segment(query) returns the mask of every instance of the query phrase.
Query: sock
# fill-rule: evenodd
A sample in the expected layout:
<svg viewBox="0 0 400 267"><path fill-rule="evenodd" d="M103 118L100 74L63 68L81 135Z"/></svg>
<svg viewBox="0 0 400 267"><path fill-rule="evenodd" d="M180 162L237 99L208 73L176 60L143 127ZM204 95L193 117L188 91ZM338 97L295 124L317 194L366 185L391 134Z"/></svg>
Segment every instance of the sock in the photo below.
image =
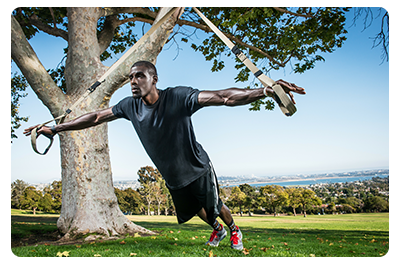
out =
<svg viewBox="0 0 400 267"><path fill-rule="evenodd" d="M237 231L238 229L238 228L235 224L232 218L232 221L228 226L232 234L233 231Z"/></svg>
<svg viewBox="0 0 400 267"><path fill-rule="evenodd" d="M221 225L216 219L212 225L212 227L215 229L213 230L220 231L223 229L222 223Z"/></svg>

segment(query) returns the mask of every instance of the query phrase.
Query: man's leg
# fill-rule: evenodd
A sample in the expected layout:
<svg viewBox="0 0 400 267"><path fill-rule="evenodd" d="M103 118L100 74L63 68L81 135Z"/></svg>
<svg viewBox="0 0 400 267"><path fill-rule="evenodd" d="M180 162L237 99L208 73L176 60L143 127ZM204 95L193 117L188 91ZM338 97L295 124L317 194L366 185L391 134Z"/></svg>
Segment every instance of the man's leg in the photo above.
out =
<svg viewBox="0 0 400 267"><path fill-rule="evenodd" d="M235 224L233 218L229 209L225 204L223 204L219 217L223 220L225 224L229 227L231 235L230 242L231 240L231 247L235 249L241 250L243 249L242 238L242 234L239 228Z"/></svg>
<svg viewBox="0 0 400 267"><path fill-rule="evenodd" d="M223 220L225 224L229 227L231 235L230 242L231 240L231 247L235 249L241 250L243 249L242 240L242 234L239 228L235 224L229 208L223 203L219 217ZM208 221L206 212L203 207L197 215L204 221L208 224L212 226L214 229L209 241L206 244L213 246L218 246L219 242L226 236L226 232L222 225L216 220L212 224Z"/></svg>

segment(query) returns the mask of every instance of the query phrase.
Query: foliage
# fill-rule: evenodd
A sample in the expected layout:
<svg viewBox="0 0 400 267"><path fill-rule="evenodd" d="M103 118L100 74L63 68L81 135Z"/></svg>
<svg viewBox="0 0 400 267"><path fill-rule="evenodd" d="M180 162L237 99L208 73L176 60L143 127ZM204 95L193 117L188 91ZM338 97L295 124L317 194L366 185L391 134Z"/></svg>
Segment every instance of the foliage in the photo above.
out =
<svg viewBox="0 0 400 267"><path fill-rule="evenodd" d="M122 212L126 214L141 214L144 204L141 197L139 193L131 188L128 188L124 190L121 190L117 188L114 188L116 196L117 197L119 206Z"/></svg>
<svg viewBox="0 0 400 267"><path fill-rule="evenodd" d="M202 12L212 21L254 62L265 72L282 68L288 64L292 65L295 72L302 73L315 67L315 62L324 60L323 53L330 53L341 46L346 39L344 25L346 8L298 8L246 7L214 7L210 8L201 8ZM143 31L140 26L153 22L159 9L155 7L133 9L123 8L118 9L102 8L103 14L108 13L113 14L100 17L97 24L97 31L99 42L103 46L100 60L104 61L124 52L138 40L138 32ZM19 7L12 13L20 24L28 40L34 36L40 31L68 40L68 24L67 9L62 7ZM225 66L224 61L226 56L233 56L230 50L219 39L215 34L211 33L200 43L192 42L191 47L204 55L205 59L213 62L211 71L221 71ZM185 28L177 27L171 37L180 50L179 43L187 43L191 37L198 29L208 33L211 31L191 8L187 8L178 23ZM65 92L66 86L64 74L65 64L62 59L57 68L47 70L60 88ZM235 59L238 72L235 81L247 81L249 77L249 70L239 60ZM273 109L274 105L271 100L261 101L253 105L252 110L259 110L260 105L265 105L265 109ZM69 48L65 48L63 53L67 54ZM184 37L178 39L179 34ZM113 37L102 38L109 35Z"/></svg>
<svg viewBox="0 0 400 267"><path fill-rule="evenodd" d="M251 186L248 184L243 184L238 186L243 193L245 193L246 197L244 201L244 206L247 207L248 211L248 215L251 216L251 210L252 210L257 207L258 202L257 201L256 192L255 188Z"/></svg>
<svg viewBox="0 0 400 267"><path fill-rule="evenodd" d="M28 86L26 79L22 76L15 73L14 73L11 79L11 139L15 138L19 138L15 135L15 130L16 130L21 126L21 122L26 122L28 121L28 117L23 117L19 116L20 98L27 96L27 93L24 93L26 89Z"/></svg>
<svg viewBox="0 0 400 267"><path fill-rule="evenodd" d="M298 195L299 204L302 206L303 210L304 217L306 217L306 209L311 206L309 205L319 206L323 203L322 202L316 195L315 192L309 189L299 188L300 189L296 189L299 191L297 195Z"/></svg>
<svg viewBox="0 0 400 267"><path fill-rule="evenodd" d="M246 194L244 192L243 193L239 187L234 187L232 190L229 200L229 204L232 205L232 209L234 207L238 207L239 209L240 215L242 215L242 208L245 202L246 198Z"/></svg>
<svg viewBox="0 0 400 267"><path fill-rule="evenodd" d="M23 195L21 195L19 200L22 209L31 209L33 210L33 214L35 214L36 210L39 206L39 201L41 198L41 193L35 189L36 188L32 186L28 186L24 191Z"/></svg>
<svg viewBox="0 0 400 267"><path fill-rule="evenodd" d="M55 181L50 185L46 187L41 191L37 190L34 186L30 186L22 180L15 180L11 185L11 207L19 209L32 209L35 215L37 209L45 212L50 213L60 212L61 210L62 186L61 181Z"/></svg>
<svg viewBox="0 0 400 267"><path fill-rule="evenodd" d="M25 190L28 186L29 185L25 182L19 179L18 179L11 184L11 208L15 208L20 209L22 208L20 201L20 199L23 195Z"/></svg>
<svg viewBox="0 0 400 267"><path fill-rule="evenodd" d="M153 203L156 203L157 207L157 215L161 215L161 209L163 206L166 216L172 205L172 199L166 186L161 174L158 170L150 166L146 166L141 168L138 172L140 186L138 189L139 194L141 195L144 202L147 206L147 214L150 215L151 213L150 211Z"/></svg>
<svg viewBox="0 0 400 267"><path fill-rule="evenodd" d="M259 199L264 206L273 208L274 216L278 215L277 214L277 208L286 205L288 201L288 195L287 193L282 186L276 185L267 185L260 188L260 194Z"/></svg>
<svg viewBox="0 0 400 267"><path fill-rule="evenodd" d="M376 212L388 211L389 207L389 203L386 200L379 196L373 196L371 197L366 199L365 204L365 209L369 211L378 211Z"/></svg>

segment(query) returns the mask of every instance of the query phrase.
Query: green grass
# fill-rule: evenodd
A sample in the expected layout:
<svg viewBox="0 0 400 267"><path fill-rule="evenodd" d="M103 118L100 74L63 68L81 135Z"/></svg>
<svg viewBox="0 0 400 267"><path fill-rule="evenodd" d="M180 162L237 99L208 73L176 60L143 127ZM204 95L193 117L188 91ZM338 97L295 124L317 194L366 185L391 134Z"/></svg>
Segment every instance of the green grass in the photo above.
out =
<svg viewBox="0 0 400 267"><path fill-rule="evenodd" d="M236 223L241 229L244 234L244 251L238 251L230 249L229 235L221 242L219 247L204 246L211 232L210 227L196 217L187 223L178 225L174 216L127 216L134 222L151 230L157 231L159 235L144 237L130 237L118 240L74 245L55 246L46 244L42 245L13 247L12 250L15 255L22 257L55 257L59 253L65 252L70 257L91 257L95 256L110 257L207 257L211 256L224 257L377 257L385 255L389 248L389 213L381 213L377 214L361 214L310 216L306 218L299 216L272 217L268 216L234 217ZM47 230L51 233L56 231L56 216L36 216L36 222L32 215L14 215L12 222L12 236L20 231L28 235L33 233L29 229L41 230L43 235Z"/></svg>

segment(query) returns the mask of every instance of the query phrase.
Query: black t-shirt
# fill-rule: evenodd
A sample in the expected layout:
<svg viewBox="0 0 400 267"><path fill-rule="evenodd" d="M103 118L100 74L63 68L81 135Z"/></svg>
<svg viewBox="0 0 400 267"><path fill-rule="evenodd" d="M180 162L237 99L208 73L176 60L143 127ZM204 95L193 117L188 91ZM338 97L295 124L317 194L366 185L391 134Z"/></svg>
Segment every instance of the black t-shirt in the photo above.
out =
<svg viewBox="0 0 400 267"><path fill-rule="evenodd" d="M196 140L190 116L202 107L198 102L198 98L199 90L188 87L176 87L163 90L159 90L159 99L152 105L145 105L141 98L126 97L111 109L113 113L117 118L124 118L131 121L147 153L163 176L169 189L181 189L201 176L207 171L209 164L209 157L200 144Z"/></svg>

